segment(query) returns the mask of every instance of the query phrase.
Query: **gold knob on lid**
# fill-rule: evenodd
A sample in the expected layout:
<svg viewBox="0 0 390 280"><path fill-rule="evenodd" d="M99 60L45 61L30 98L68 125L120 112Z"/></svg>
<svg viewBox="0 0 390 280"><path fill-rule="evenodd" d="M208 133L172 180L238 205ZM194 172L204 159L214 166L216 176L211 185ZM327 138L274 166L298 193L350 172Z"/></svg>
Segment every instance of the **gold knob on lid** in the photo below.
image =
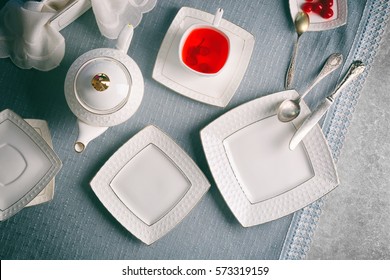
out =
<svg viewBox="0 0 390 280"><path fill-rule="evenodd" d="M110 84L110 80L108 76L106 74L102 73L95 74L91 81L92 86L98 91L104 91L108 88Z"/></svg>

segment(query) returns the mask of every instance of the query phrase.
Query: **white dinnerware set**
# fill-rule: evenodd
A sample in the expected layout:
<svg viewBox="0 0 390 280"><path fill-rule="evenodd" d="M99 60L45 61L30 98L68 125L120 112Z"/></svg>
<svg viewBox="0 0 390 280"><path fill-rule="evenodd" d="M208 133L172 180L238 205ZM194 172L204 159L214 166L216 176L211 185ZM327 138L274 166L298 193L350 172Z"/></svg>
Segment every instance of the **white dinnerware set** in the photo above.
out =
<svg viewBox="0 0 390 280"><path fill-rule="evenodd" d="M284 122L278 118L278 107L284 100L300 98L297 91L289 89L252 100L225 113L200 131L200 136L209 167L218 188L237 220L245 227L254 226L283 217L308 205L335 188L339 183L336 167L317 118L292 147L290 141L304 123L315 117L303 100L299 99L300 110L293 120ZM52 60L38 49L43 47L35 44L33 52L42 54L47 60L31 60L32 55L12 52L10 46L8 54L0 53L0 57L9 57L21 68L33 67L46 71L58 65L62 58L65 41L61 46L51 45L49 35L58 37L59 31L92 6L99 29L104 36L117 40L116 48L102 48L91 50L77 58L70 67L65 79L64 90L67 104L77 119L79 133L73 148L81 156L91 141L111 127L127 121L134 115L141 104L144 93L144 79L135 59L127 55L136 25L141 21L142 14L153 9L157 0L101 1L90 0L71 1L49 0L27 4L18 13L29 17L28 23L35 18L34 13L44 13L51 27L41 24L42 18L36 25L52 31L38 31L48 36L46 42L56 50ZM165 235L185 217L209 189L210 183L197 165L169 136L153 125L148 125L119 148L100 169L90 183L95 194L116 220L135 236L148 245ZM155 62L152 76L154 80L182 95L210 106L226 107L243 79L256 43L253 35L242 28L224 19L222 8L214 14L183 6L177 13L164 37ZM53 150L47 124L36 120L24 120L8 109L0 113L0 165L8 168L0 168L0 220L6 220L26 206L47 202L53 198L55 176L61 167L61 162ZM315 18L312 32L337 27L346 22L345 1L338 0L336 6L335 20L328 21ZM294 19L302 1L290 1L291 14ZM15 35L19 41L3 39L6 44L25 42L26 38ZM16 7L11 5L3 13L15 11ZM127 24L129 17L134 21Z"/></svg>

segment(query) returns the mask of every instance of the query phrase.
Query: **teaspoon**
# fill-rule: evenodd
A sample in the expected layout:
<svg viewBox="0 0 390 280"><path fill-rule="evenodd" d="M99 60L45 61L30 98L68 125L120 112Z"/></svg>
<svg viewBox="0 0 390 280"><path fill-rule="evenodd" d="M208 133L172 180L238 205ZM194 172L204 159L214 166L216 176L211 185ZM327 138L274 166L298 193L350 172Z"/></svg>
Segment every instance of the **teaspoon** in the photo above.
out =
<svg viewBox="0 0 390 280"><path fill-rule="evenodd" d="M289 122L295 119L299 114L301 110L300 105L301 100L311 91L314 86L318 84L321 80L334 71L342 64L343 58L342 54L336 53L329 56L324 65L322 69L313 82L306 91L302 95L295 99L287 99L282 102L279 106L277 113L279 120L283 122Z"/></svg>
<svg viewBox="0 0 390 280"><path fill-rule="evenodd" d="M294 44L293 53L290 62L288 70L286 75L285 88L285 89L289 89L292 81L295 70L295 61L296 59L299 40L302 34L306 32L308 29L310 24L310 20L308 14L305 14L307 13L300 11L296 16L294 22L295 29L297 34L297 39Z"/></svg>

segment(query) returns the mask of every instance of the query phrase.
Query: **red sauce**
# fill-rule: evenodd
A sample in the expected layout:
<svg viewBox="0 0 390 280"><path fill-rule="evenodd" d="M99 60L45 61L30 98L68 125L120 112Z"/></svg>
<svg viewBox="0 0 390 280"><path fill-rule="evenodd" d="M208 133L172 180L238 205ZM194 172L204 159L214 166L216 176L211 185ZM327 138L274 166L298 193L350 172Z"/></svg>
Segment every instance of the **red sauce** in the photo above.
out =
<svg viewBox="0 0 390 280"><path fill-rule="evenodd" d="M227 38L216 30L209 28L199 28L193 30L188 36L182 48L182 58L184 63L193 70L203 73L212 74L216 73L223 67L227 60L229 51L229 44Z"/></svg>

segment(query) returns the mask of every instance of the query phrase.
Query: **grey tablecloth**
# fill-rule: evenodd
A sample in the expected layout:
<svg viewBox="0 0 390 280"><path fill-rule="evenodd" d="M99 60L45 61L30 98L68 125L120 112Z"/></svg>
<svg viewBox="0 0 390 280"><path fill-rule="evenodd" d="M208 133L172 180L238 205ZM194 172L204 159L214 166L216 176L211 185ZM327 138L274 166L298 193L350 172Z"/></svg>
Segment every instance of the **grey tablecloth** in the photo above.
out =
<svg viewBox="0 0 390 280"><path fill-rule="evenodd" d="M236 221L215 185L207 165L200 141L199 130L226 111L245 102L283 89L285 72L288 65L295 36L287 0L200 1L160 0L154 10L145 15L140 25L136 28L129 54L139 65L145 80L145 95L139 111L128 122L109 129L104 135L94 141L82 155L74 154L73 144L77 134L76 120L66 105L63 90L63 84L67 70L76 58L90 49L114 46L115 42L104 38L99 33L92 11L88 12L61 32L66 40L66 55L60 66L49 72L17 69L8 58L0 60L0 110L10 108L23 117L48 120L55 150L62 159L64 166L56 178L56 193L52 202L23 210L15 216L0 224L0 259L258 259L303 258L310 244L310 239L320 212L321 201L315 203L301 211L275 221L245 229ZM127 140L148 124L155 124L171 136L196 162L204 172L212 184L211 189L187 217L169 233L151 246L144 245L123 228L102 205L89 186L89 182L105 161ZM203 104L181 96L150 78L160 45L169 26L181 6L193 7L212 13L220 6L225 10L224 18L246 29L255 36L256 42L250 65L241 84L229 105L223 109ZM360 57L370 66L390 9L387 0L355 0L348 2L348 24L337 29L321 32L311 32L304 35L300 44L296 76L293 86L302 91L318 72L326 58L333 52L341 52L346 59L345 65L317 87L308 98L309 105L314 106L333 89L337 81L352 60ZM329 114L324 124L324 130L336 160L341 147L347 126L365 76L350 87Z"/></svg>

